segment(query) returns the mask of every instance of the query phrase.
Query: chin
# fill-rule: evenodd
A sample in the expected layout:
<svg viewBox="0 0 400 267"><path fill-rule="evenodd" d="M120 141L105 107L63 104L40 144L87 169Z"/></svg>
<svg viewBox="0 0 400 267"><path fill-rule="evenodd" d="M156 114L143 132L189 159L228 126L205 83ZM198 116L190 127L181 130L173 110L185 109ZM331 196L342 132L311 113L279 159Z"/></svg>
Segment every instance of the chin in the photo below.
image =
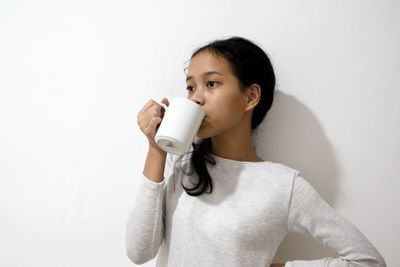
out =
<svg viewBox="0 0 400 267"><path fill-rule="evenodd" d="M199 132L196 136L197 138L202 140L207 138L208 137L202 134L199 134Z"/></svg>
<svg viewBox="0 0 400 267"><path fill-rule="evenodd" d="M210 125L208 124L202 124L196 136L200 139L205 139L210 138L216 135L216 129L214 127L210 127Z"/></svg>
<svg viewBox="0 0 400 267"><path fill-rule="evenodd" d="M208 133L207 135L207 132L202 129L200 129L197 134L197 136L196 134L197 138L201 139L205 139L211 137Z"/></svg>
<svg viewBox="0 0 400 267"><path fill-rule="evenodd" d="M197 138L204 140L205 139L214 137L215 135L214 133L205 131L199 131L197 134Z"/></svg>

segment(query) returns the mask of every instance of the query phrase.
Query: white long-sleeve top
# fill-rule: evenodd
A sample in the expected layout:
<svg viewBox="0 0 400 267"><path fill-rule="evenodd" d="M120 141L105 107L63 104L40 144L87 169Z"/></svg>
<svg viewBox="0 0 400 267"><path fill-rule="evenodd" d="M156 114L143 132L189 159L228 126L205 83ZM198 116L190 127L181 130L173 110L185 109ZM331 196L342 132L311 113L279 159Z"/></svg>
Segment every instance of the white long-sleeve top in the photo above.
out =
<svg viewBox="0 0 400 267"><path fill-rule="evenodd" d="M386 266L383 258L363 234L352 224L341 216L323 200L313 187L301 176L299 171L279 163L267 162L246 162L227 159L215 156L216 165L207 165L213 184L213 193L195 197L188 195L184 190L180 181L187 187L192 187L190 181L196 182L196 174L188 175L180 170L180 164L186 171L190 170L189 156L184 156L182 163L176 162L178 158L168 155L165 179L157 184L141 174L141 181L132 210L129 214L126 231L126 247L128 256L135 264L142 264L152 259L157 255L157 267L170 266L174 267L209 266L266 266L270 265L281 242L288 232L295 232L309 235L336 251L338 256L309 261L288 261L284 266Z"/></svg>

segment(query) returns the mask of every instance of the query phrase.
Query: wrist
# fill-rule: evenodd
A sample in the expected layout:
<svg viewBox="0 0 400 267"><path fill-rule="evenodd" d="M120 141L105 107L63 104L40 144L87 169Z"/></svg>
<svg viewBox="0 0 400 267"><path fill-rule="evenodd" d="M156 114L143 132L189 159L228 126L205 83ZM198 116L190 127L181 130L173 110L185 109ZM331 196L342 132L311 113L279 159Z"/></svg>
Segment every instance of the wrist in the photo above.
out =
<svg viewBox="0 0 400 267"><path fill-rule="evenodd" d="M157 144L149 144L148 151L148 153L153 155L154 156L163 158L166 157L167 152L166 152L160 148Z"/></svg>
<svg viewBox="0 0 400 267"><path fill-rule="evenodd" d="M158 148L152 147L154 146L149 146L149 147L143 172L144 176L153 181L158 183L164 180L164 170L166 159L166 155L167 153Z"/></svg>

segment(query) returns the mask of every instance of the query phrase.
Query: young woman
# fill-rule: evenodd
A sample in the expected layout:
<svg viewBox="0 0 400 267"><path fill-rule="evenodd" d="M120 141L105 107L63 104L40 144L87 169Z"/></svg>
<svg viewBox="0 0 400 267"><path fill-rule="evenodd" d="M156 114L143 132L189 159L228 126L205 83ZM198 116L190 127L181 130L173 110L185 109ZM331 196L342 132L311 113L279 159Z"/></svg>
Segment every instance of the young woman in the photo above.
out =
<svg viewBox="0 0 400 267"><path fill-rule="evenodd" d="M274 71L266 53L251 41L238 37L218 40L196 50L191 58L186 77L188 98L199 104L207 113L199 130L191 152L181 157L168 155L155 144L154 137L163 116L163 108L153 100L148 101L138 114L137 118L139 127L148 139L149 147L140 186L134 206L129 216L126 232L126 246L128 257L136 264L146 263L157 255L157 266L316 266L386 266L380 254L360 231L328 205L308 182L300 176L298 171L282 164L265 161L256 154L252 141L252 133L261 122L273 103L275 80ZM290 261L283 264L271 264L279 245L288 232L296 232L310 235L327 246L337 251L338 256L309 261ZM164 165L168 167L164 179ZM164 98L162 102L168 105L168 100Z"/></svg>

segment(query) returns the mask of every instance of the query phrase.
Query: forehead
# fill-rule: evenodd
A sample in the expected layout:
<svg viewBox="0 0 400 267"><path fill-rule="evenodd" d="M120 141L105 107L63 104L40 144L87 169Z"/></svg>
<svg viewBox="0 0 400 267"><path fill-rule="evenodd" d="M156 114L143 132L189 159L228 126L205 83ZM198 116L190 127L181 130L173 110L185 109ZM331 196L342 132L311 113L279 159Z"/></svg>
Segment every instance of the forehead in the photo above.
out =
<svg viewBox="0 0 400 267"><path fill-rule="evenodd" d="M191 60L188 67L188 75L200 75L203 73L208 72L215 71L219 72L223 74L227 74L231 73L231 67L229 62L224 58L211 53L206 51L198 53L194 58L191 59Z"/></svg>

